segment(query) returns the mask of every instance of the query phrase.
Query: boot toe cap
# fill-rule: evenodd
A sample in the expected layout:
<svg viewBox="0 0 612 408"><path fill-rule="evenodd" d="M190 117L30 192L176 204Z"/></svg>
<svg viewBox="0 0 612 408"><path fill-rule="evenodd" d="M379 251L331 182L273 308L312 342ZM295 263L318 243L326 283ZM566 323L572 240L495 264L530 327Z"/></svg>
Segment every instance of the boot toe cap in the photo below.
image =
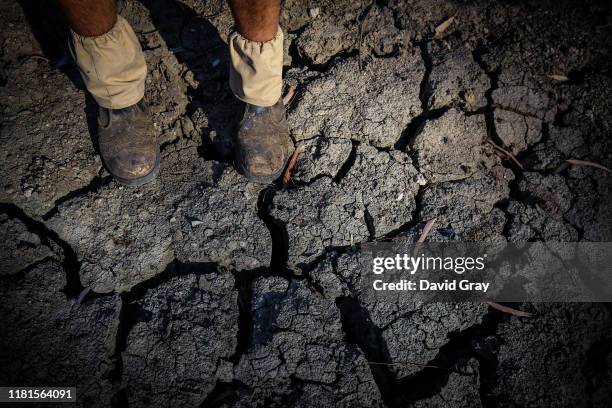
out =
<svg viewBox="0 0 612 408"><path fill-rule="evenodd" d="M155 149L124 149L116 155L108 160L107 166L113 175L122 179L129 180L135 180L146 176L155 169L157 161L157 153Z"/></svg>
<svg viewBox="0 0 612 408"><path fill-rule="evenodd" d="M270 146L263 148L260 148L255 151L244 151L239 154L237 158L238 167L241 173L249 179L253 181L264 182L270 182L279 177L285 165L287 153L283 146Z"/></svg>

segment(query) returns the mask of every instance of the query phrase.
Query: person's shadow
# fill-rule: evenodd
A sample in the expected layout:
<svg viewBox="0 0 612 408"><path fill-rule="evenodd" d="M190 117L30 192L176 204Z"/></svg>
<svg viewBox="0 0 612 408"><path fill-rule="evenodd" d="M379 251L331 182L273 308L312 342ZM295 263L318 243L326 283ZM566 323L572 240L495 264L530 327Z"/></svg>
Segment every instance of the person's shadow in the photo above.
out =
<svg viewBox="0 0 612 408"><path fill-rule="evenodd" d="M228 85L230 58L227 44L221 37L218 31L208 19L228 11L226 0L219 0L211 2L209 15L200 15L183 3L175 0L139 0L149 11L151 20L169 49L173 51L178 61L184 64L193 74L198 86L188 91L190 99L186 114L196 119L201 111L206 117L207 124L200 131L202 138L200 153L205 158L226 161L230 160L233 154L233 140L242 111L243 104L233 95Z"/></svg>
<svg viewBox="0 0 612 408"><path fill-rule="evenodd" d="M84 83L76 66L72 60L68 45L69 35L69 29L66 21L54 1L48 0L18 0L31 31L38 43L43 54L55 68L64 73L76 88L84 91L85 103L85 115L90 136L94 149L98 150L95 136L97 128L97 116L98 108L94 99L86 90Z"/></svg>
<svg viewBox="0 0 612 408"><path fill-rule="evenodd" d="M189 87L188 94L189 102L185 113L193 119L205 115L205 120L193 120L196 127L202 123L202 128L197 129L202 137L199 152L203 158L228 162L233 154L233 139L242 111L242 103L233 96L228 84L230 59L227 44L221 38L218 31L207 19L206 15L200 16L191 8L176 0L138 0L148 11L150 16L133 15L134 9L132 2L119 1L118 8L119 13L128 19L149 17L168 48L193 74L197 87ZM34 35L38 42L44 55L66 74L77 88L85 90L83 82L68 50L69 28L60 10L53 1L27 0L18 0ZM90 94L86 92L86 105L85 112L92 141L97 150L96 136L97 130L97 106ZM218 13L226 12L227 3L223 0L219 0L211 7ZM144 33L139 33L137 27L133 27L139 36Z"/></svg>

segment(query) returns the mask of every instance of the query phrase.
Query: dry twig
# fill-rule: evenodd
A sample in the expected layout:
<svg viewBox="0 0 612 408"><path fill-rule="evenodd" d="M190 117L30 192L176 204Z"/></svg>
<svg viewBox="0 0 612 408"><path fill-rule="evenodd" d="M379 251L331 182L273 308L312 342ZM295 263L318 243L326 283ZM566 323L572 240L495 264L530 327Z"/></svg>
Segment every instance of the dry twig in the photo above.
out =
<svg viewBox="0 0 612 408"><path fill-rule="evenodd" d="M368 16L370 10L368 7L367 12L365 8L362 13L364 13L364 14L359 23L358 38L358 45L357 49L358 51L358 67L360 72L362 72L363 68L362 63L362 49L363 35L364 25L365 21Z"/></svg>
<svg viewBox="0 0 612 408"><path fill-rule="evenodd" d="M524 170L524 167L512 153L493 142L491 139L487 139L487 143L491 144L495 149L502 153L507 157L513 160L521 169L522 170Z"/></svg>
<svg viewBox="0 0 612 408"><path fill-rule="evenodd" d="M299 155L303 150L303 146L300 144L298 144L295 149L291 156L288 164L283 174L282 179L282 188L286 188L291 178L292 172L296 164Z"/></svg>
<svg viewBox="0 0 612 408"><path fill-rule="evenodd" d="M556 81L563 82L569 81L569 79L567 76L563 75L561 75L551 74L546 76Z"/></svg>
<svg viewBox="0 0 612 408"><path fill-rule="evenodd" d="M283 98L283 104L285 107L289 105L292 101L296 93L297 88L293 85L290 85L285 96Z"/></svg>
<svg viewBox="0 0 612 408"><path fill-rule="evenodd" d="M432 365L407 361L403 362L388 363L378 362L368 362L368 364L373 365L394 366L416 366L424 368L431 368L449 371L452 371L448 368Z"/></svg>
<svg viewBox="0 0 612 408"><path fill-rule="evenodd" d="M609 173L612 173L612 170L600 164L589 161L584 160L572 159L567 159L566 162L573 165L586 166L597 168L601 170L603 170Z"/></svg>
<svg viewBox="0 0 612 408"><path fill-rule="evenodd" d="M424 243L433 226L436 220L435 218L430 220L429 220L425 225L417 242L418 243Z"/></svg>
<svg viewBox="0 0 612 408"><path fill-rule="evenodd" d="M487 301L486 303L492 308L504 313L519 317L531 317L532 315L531 313L514 309L507 306L504 306L495 302Z"/></svg>

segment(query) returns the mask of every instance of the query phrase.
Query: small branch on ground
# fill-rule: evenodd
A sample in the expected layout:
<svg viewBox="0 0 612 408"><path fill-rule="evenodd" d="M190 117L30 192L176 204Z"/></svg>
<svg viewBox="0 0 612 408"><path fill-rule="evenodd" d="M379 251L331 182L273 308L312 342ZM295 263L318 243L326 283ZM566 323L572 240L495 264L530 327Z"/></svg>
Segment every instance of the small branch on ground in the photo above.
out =
<svg viewBox="0 0 612 408"><path fill-rule="evenodd" d="M436 220L435 218L430 220L425 224L425 225L418 240L417 239L417 243L424 243L433 226Z"/></svg>
<svg viewBox="0 0 612 408"><path fill-rule="evenodd" d="M564 82L569 81L569 78L566 76L565 75L551 74L552 75L547 75L547 77L559 82Z"/></svg>
<svg viewBox="0 0 612 408"><path fill-rule="evenodd" d="M291 103L296 93L297 87L293 85L290 85L285 96L283 98L283 105L286 107Z"/></svg>
<svg viewBox="0 0 612 408"><path fill-rule="evenodd" d="M512 160L519 166L521 170L524 170L524 167L512 153L498 145L490 139L487 139L487 143L491 144L494 148L504 155Z"/></svg>
<svg viewBox="0 0 612 408"><path fill-rule="evenodd" d="M605 171L612 174L612 170L600 164L589 161L584 160L572 159L567 159L566 162L573 165L583 166L587 166L600 169Z"/></svg>
<svg viewBox="0 0 612 408"><path fill-rule="evenodd" d="M425 364L421 363L411 362L408 361L391 363L375 362L369 362L368 360L368 364L373 365L394 366L416 366L426 368L441 369L439 370L451 371L451 369L443 367L432 365Z"/></svg>
<svg viewBox="0 0 612 408"><path fill-rule="evenodd" d="M299 155L303 150L303 145L298 144L295 149L291 156L287 166L283 174L282 179L282 188L286 188L291 178L292 172L296 164Z"/></svg>
<svg viewBox="0 0 612 408"><path fill-rule="evenodd" d="M503 313L504 313L519 317L531 317L534 315L532 314L524 311L520 311L507 306L502 305L498 303L488 301L486 302L490 307Z"/></svg>

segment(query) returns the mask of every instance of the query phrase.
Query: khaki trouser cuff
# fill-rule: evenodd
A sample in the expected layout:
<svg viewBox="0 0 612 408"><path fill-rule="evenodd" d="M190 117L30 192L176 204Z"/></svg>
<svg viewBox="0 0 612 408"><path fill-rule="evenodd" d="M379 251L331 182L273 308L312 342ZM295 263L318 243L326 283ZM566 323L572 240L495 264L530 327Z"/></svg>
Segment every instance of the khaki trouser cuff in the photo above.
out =
<svg viewBox="0 0 612 408"><path fill-rule="evenodd" d="M262 43L248 40L236 32L231 33L229 37L229 43L231 63L230 68L230 87L236 97L245 102L256 106L267 107L276 104L281 96L283 82L282 77L284 51L283 47L284 35L280 27L273 39Z"/></svg>
<svg viewBox="0 0 612 408"><path fill-rule="evenodd" d="M108 32L100 36L92 37L82 36L72 31L71 51L78 66L86 87L99 105L105 108L119 109L134 105L144 97L144 90L147 73L147 67L141 47L135 34L127 21L119 15L115 26Z"/></svg>

